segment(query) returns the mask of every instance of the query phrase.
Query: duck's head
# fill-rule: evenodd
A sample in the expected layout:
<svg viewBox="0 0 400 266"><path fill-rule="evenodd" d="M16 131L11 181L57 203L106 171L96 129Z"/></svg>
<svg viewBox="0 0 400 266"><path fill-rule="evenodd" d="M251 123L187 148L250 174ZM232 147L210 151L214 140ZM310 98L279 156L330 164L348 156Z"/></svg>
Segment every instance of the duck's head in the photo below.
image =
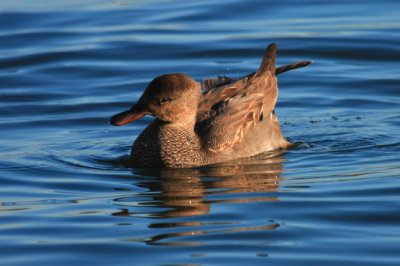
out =
<svg viewBox="0 0 400 266"><path fill-rule="evenodd" d="M152 115L162 121L176 123L194 123L196 115L198 102L201 95L201 89L200 84L195 81L187 75L178 73L176 74L168 74L156 77L155 79L151 81L137 103L130 109L121 113L112 116L110 121L112 125L123 125L138 119L146 115Z"/></svg>

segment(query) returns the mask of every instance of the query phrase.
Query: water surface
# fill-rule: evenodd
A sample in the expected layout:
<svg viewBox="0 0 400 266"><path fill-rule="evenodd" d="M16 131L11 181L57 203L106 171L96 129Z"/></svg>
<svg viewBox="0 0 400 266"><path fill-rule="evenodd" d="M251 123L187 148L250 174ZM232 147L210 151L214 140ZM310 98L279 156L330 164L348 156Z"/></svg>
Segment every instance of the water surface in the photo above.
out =
<svg viewBox="0 0 400 266"><path fill-rule="evenodd" d="M187 1L37 1L22 0L0 2L0 245L0 261L2 265L42 265L50 263L58 265L229 265L398 265L400 260L400 115L399 111L400 89L400 26L398 1L277 1ZM113 127L108 124L109 117L127 108L136 101L149 81L156 76L164 73L183 72L198 80L221 75L240 77L257 69L266 46L273 41L279 45L278 66L301 60L315 60L314 65L278 76L280 93L276 110L282 125L283 133L290 141L307 144L310 148L261 155L251 159L192 169L144 170L124 167L133 140L153 118L146 117L125 127Z"/></svg>

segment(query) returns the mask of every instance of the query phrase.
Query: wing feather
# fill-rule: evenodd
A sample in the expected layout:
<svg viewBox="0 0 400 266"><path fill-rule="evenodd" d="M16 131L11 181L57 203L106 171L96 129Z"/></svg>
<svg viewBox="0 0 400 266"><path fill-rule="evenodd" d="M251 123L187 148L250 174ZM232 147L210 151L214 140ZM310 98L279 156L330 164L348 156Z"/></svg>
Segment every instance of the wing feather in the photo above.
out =
<svg viewBox="0 0 400 266"><path fill-rule="evenodd" d="M206 131L207 137L203 138L208 141L202 145L211 152L215 152L216 153L236 145L241 142L246 133L262 119L263 105L263 94L253 94L245 98L244 96L238 95L225 102L225 107L218 114L199 124L198 130Z"/></svg>
<svg viewBox="0 0 400 266"><path fill-rule="evenodd" d="M224 76L211 79L205 79L201 84L204 91L202 97L199 102L195 129L203 138L203 147L210 152L217 153L233 147L238 144L262 121L264 116L270 115L274 110L278 95L277 80L275 75L297 68L303 67L313 62L311 61L304 61L275 68L277 47L276 44L270 44L266 50L260 66L257 72L248 75L237 80Z"/></svg>

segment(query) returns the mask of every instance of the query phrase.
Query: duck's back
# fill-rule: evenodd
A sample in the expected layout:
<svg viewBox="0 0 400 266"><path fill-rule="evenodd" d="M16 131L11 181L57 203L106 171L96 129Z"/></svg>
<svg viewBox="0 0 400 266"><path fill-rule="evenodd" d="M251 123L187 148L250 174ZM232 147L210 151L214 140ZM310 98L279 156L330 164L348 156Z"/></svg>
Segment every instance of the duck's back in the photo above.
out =
<svg viewBox="0 0 400 266"><path fill-rule="evenodd" d="M282 136L278 120L274 112L274 107L276 103L278 95L277 81L275 75L276 51L276 45L272 44L267 49L260 67L256 73L233 82L217 87L208 88L205 92L202 100L199 105L199 110L197 116L196 130L200 137L204 150L209 153L208 158L215 158L209 160L230 160L238 158L252 156L265 151L281 148L286 148L289 143ZM221 83L228 78L222 78Z"/></svg>

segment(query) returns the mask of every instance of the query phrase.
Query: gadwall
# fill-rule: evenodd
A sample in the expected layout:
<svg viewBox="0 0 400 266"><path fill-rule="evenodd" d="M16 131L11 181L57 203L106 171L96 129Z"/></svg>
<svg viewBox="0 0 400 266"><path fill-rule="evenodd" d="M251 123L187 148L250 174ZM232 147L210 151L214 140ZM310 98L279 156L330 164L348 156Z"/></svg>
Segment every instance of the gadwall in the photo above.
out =
<svg viewBox="0 0 400 266"><path fill-rule="evenodd" d="M152 80L137 103L130 110L114 115L111 119L111 125L124 125L146 115L151 115L157 117L137 138L132 147L129 161L133 167L148 168L156 168L169 167L176 168L200 166L253 156L266 151L288 148L291 144L282 136L280 125L274 110L278 95L276 75L283 72L308 65L313 61L305 61L275 68L276 62L277 45L273 43L267 47L261 65L257 71L237 80L226 77L219 77L215 79L206 79L201 83L197 82L185 74L178 73L161 75Z"/></svg>

